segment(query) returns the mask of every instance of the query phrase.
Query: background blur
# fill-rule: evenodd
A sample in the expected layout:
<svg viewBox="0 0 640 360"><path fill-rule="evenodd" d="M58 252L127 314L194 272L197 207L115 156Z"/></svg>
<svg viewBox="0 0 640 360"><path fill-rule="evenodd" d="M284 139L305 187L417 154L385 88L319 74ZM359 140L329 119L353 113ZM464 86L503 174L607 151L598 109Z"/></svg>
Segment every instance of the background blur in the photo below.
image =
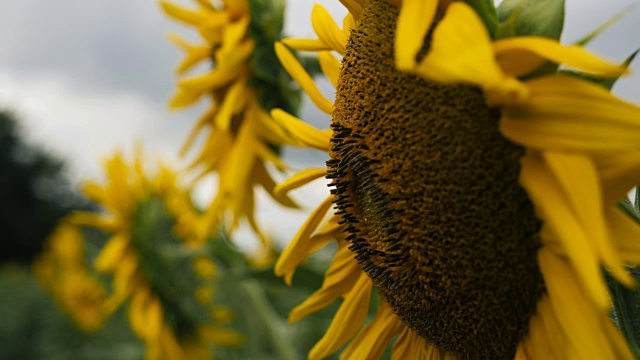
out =
<svg viewBox="0 0 640 360"><path fill-rule="evenodd" d="M22 1L0 1L0 111L10 111L17 120L16 136L20 136L31 159L51 157L52 179L58 179L43 188L43 198L57 191L68 197L66 205L53 211L55 219L70 207L90 206L74 195L74 189L86 179L101 177L102 159L118 148L130 154L136 142L142 142L148 159L162 158L178 165L183 163L176 156L177 150L204 106L192 107L185 111L173 112L167 110L166 103L175 86L174 68L182 56L181 52L166 40L167 32L174 31L192 39L194 34L162 15L155 1L113 0L109 1L47 0L26 0ZM640 46L640 0L567 0L564 43L573 43L624 9L628 12L622 19L587 46L591 49L613 61L622 61ZM47 331L47 324L58 324L64 316L52 310L54 306L30 279L14 267L0 264L0 346L6 343L6 330L40 334ZM300 203L308 205L305 211L292 211L279 207L259 192L257 219L282 247L292 237L311 209L325 197L327 189L324 182L320 180L293 193ZM315 37L311 27L310 16L313 3L321 3L339 20L346 12L337 0L288 0L285 33L297 37ZM640 104L640 60L632 64L632 75L618 81L612 91L622 98ZM294 170L314 166L323 166L327 155L309 150L284 150L284 157ZM326 128L330 119L305 100L300 117L316 126ZM42 329L22 329L27 323L17 313L48 317L41 323ZM216 179L211 178L196 193L197 200L203 203L211 196ZM254 236L246 229L240 229L235 237L251 249ZM24 339L54 349L62 340L55 338ZM20 218L6 200L0 203L0 216ZM122 336L121 329L107 327L103 340L107 342ZM80 353L100 348L102 339L84 351L82 338L68 346L80 347ZM20 300L23 312L14 311L15 302L7 300L17 293L27 294ZM140 353L136 345L124 345L118 354L129 353L134 357ZM0 185L15 171L0 167ZM332 88L327 80L319 79L323 91L331 98ZM113 353L105 352L104 359L112 358ZM175 1L175 3L192 4L187 0ZM60 359L71 358L64 354L58 354ZM70 324L65 331L74 332Z"/></svg>
<svg viewBox="0 0 640 360"><path fill-rule="evenodd" d="M115 148L130 150L134 141L142 141L149 155L176 160L176 151L203 107L174 112L167 111L166 102L174 87L174 69L182 53L166 40L166 33L176 31L188 37L194 35L162 15L155 1L112 0L108 2L65 0L0 1L0 108L9 108L17 113L28 141L40 144L48 151L67 161L69 179L75 184L87 178L100 177L100 160ZM612 60L621 60L640 47L640 15L639 2L632 0L613 0L605 3L597 0L566 0L567 17L563 39L566 44L577 40L624 9L628 10L627 15L587 46ZM314 37L309 15L314 2L324 4L338 20L346 13L337 0L288 0L285 28L287 34L298 37ZM273 207L270 201L259 201L260 221L279 239L286 242L306 215ZM613 90L619 97L640 103L640 76L634 74L619 81ZM326 156L315 152L285 151L285 157L294 169L308 166L310 162L321 165ZM325 196L325 186L320 181L293 194L315 204ZM301 117L319 127L328 127L329 118L316 110L312 104L305 102ZM205 186L199 193L203 198L212 195ZM635 73L640 72L640 60L631 65ZM329 82L323 81L325 92L331 93ZM182 0L175 3L191 4L189 0ZM249 232L239 233L250 237Z"/></svg>

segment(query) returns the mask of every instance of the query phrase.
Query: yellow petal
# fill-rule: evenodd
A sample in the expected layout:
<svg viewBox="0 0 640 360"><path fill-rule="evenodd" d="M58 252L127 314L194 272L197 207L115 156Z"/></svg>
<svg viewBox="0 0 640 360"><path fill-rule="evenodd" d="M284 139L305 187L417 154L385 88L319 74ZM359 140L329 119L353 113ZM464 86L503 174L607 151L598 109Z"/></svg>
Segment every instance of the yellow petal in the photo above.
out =
<svg viewBox="0 0 640 360"><path fill-rule="evenodd" d="M363 272L352 289L345 297L344 301L336 313L331 324L324 335L314 346L309 353L309 359L323 359L337 351L341 347L360 329L366 319L369 308L372 285L371 281Z"/></svg>
<svg viewBox="0 0 640 360"><path fill-rule="evenodd" d="M287 207L294 208L299 208L295 201L290 198L283 192L278 192L275 182L266 169L262 162L256 162L255 168L253 174L254 179L277 201L281 204Z"/></svg>
<svg viewBox="0 0 640 360"><path fill-rule="evenodd" d="M604 332L602 327L598 326L600 322L600 318L607 315L610 304L607 296L607 307L603 308L596 307L579 286L576 275L565 261L543 249L539 254L540 268L544 278L554 314L567 337L569 344L576 353L569 358L592 359L615 359L615 353ZM582 301L575 301L575 299L582 299Z"/></svg>
<svg viewBox="0 0 640 360"><path fill-rule="evenodd" d="M314 30L321 40L325 43L332 49L343 55L346 47L346 42L347 40L345 34L340 29L326 9L321 4L315 4L312 10L312 25Z"/></svg>
<svg viewBox="0 0 640 360"><path fill-rule="evenodd" d="M586 246L590 246L616 279L626 285L631 286L634 281L615 251L613 244L606 229L602 197L600 193L600 185L597 172L594 165L589 158L583 155L549 152L544 152L543 157L562 189L576 218L580 222L589 242Z"/></svg>
<svg viewBox="0 0 640 360"><path fill-rule="evenodd" d="M632 188L640 183L640 151L630 151L628 152L611 154L602 158L597 161L598 171L601 177L605 205L612 205L624 199Z"/></svg>
<svg viewBox="0 0 640 360"><path fill-rule="evenodd" d="M191 93L196 94L200 96L206 92L219 88L226 85L246 72L246 68L235 63L245 59L244 55L248 56L253 49L248 47L243 50L242 54L238 54L238 57L224 64L228 65L217 67L213 70L205 74L178 81L178 86L180 90Z"/></svg>
<svg viewBox="0 0 640 360"><path fill-rule="evenodd" d="M580 46L564 46L554 40L546 38L529 36L530 37L514 37L498 40L493 43L496 59L504 72L512 76L523 76L534 70L546 60L559 64L563 64L582 71L606 77L617 77L626 72L626 66L612 64L593 55Z"/></svg>
<svg viewBox="0 0 640 360"><path fill-rule="evenodd" d="M387 346L391 339L400 333L405 326L395 314L391 306L382 300L374 318L369 324L361 330L358 334L343 351L340 356L340 359L377 359L381 358Z"/></svg>
<svg viewBox="0 0 640 360"><path fill-rule="evenodd" d="M106 314L111 314L116 310L125 302L130 295L132 290L138 281L136 278L136 271L138 264L135 255L131 254L126 254L120 261L117 268L114 273L112 282L113 286L113 294L104 302L104 310Z"/></svg>
<svg viewBox="0 0 640 360"><path fill-rule="evenodd" d="M314 148L324 152L328 152L330 147L330 141L332 134L332 130L319 130L305 123L301 120L280 109L273 109L271 112L273 119L281 123L286 130L291 134L291 138L297 139L299 146L306 146Z"/></svg>
<svg viewBox="0 0 640 360"><path fill-rule="evenodd" d="M328 197L313 211L283 252L276 263L274 271L277 276L282 276L290 272L294 271L296 265L300 263L308 254L307 251L310 246L308 241L313 232L317 229L320 223L331 207L333 198L332 196Z"/></svg>
<svg viewBox="0 0 640 360"><path fill-rule="evenodd" d="M222 0L224 7L225 11L227 11L233 16L231 17L237 18L243 15L249 14L249 5L248 0Z"/></svg>
<svg viewBox="0 0 640 360"><path fill-rule="evenodd" d="M257 149L256 154L261 160L271 162L279 171L287 171L288 167L280 158L278 154L269 146L257 140Z"/></svg>
<svg viewBox="0 0 640 360"><path fill-rule="evenodd" d="M231 54L236 50L241 41L245 36L247 32L248 27L250 23L250 16L244 16L225 27L224 33L223 35L222 46L219 51L224 56Z"/></svg>
<svg viewBox="0 0 640 360"><path fill-rule="evenodd" d="M504 108L500 131L508 138L517 143L530 148L549 150L574 150L592 152L599 152L607 150L638 149L640 142L640 108L618 99L599 86L575 78L564 76L547 76L526 82L530 92L530 98L521 105Z"/></svg>
<svg viewBox="0 0 640 360"><path fill-rule="evenodd" d="M359 20L362 11L362 7L357 1L353 0L340 0L341 3L348 9L349 13L347 16L351 15L351 16L355 21Z"/></svg>
<svg viewBox="0 0 640 360"><path fill-rule="evenodd" d="M223 42L224 32L226 28L231 21L230 17L228 12L224 11L219 11L221 12L209 13L207 17L203 22L199 23L197 27L200 34L212 47L219 44Z"/></svg>
<svg viewBox="0 0 640 360"><path fill-rule="evenodd" d="M214 103L208 108L204 114L200 116L196 123L192 128L189 134L186 139L183 143L178 154L182 157L186 156L186 154L190 149L197 136L200 132L207 124L211 122L218 110L218 106Z"/></svg>
<svg viewBox="0 0 640 360"><path fill-rule="evenodd" d="M255 132L254 121L256 120L246 114L239 130L237 138L232 148L224 167L220 173L220 189L219 196L230 202L232 211L237 214L242 203L242 199L250 189L249 175L254 166L258 143L255 138Z"/></svg>
<svg viewBox="0 0 640 360"><path fill-rule="evenodd" d="M549 296L545 294L538 302L536 313L532 319L529 328L531 339L525 340L525 343L533 342L533 351L536 355L540 352L547 351L551 354L547 354L541 358L560 359L565 359L569 358L569 354L571 347L566 338L565 332L558 322L553 310Z"/></svg>
<svg viewBox="0 0 640 360"><path fill-rule="evenodd" d="M207 16L206 12L202 11L193 11L185 8L165 1L161 1L160 4L165 13L175 19L191 25L197 25L201 22L205 20Z"/></svg>
<svg viewBox="0 0 640 360"><path fill-rule="evenodd" d="M609 305L609 299L597 255L588 244L588 237L583 226L577 217L572 211L570 203L561 186L554 177L550 169L541 159L534 155L529 155L522 160L520 181L523 187L528 193L536 209L537 215L543 220L543 225L565 249L571 263L577 272L579 281L584 285L594 302L604 311ZM547 240L543 239L543 244Z"/></svg>
<svg viewBox="0 0 640 360"><path fill-rule="evenodd" d="M422 47L426 34L432 23L438 4L438 0L403 0L400 8L400 12L398 17L394 45L396 66L402 70L409 70L415 67L417 54Z"/></svg>
<svg viewBox="0 0 640 360"><path fill-rule="evenodd" d="M162 305L159 299L155 296L151 296L147 304L146 311L146 323L147 331L150 337L157 338L159 337L163 324L163 310Z"/></svg>
<svg viewBox="0 0 640 360"><path fill-rule="evenodd" d="M186 107L191 105L198 101L203 94L200 92L194 92L186 91L179 89L170 99L168 104L170 109L178 109Z"/></svg>
<svg viewBox="0 0 640 360"><path fill-rule="evenodd" d="M210 10L215 10L215 8L211 2L210 0L195 0L202 8Z"/></svg>
<svg viewBox="0 0 640 360"><path fill-rule="evenodd" d="M97 203L103 203L108 200L108 195L105 188L101 185L96 182L88 181L83 184L82 191L86 197L93 201Z"/></svg>
<svg viewBox="0 0 640 360"><path fill-rule="evenodd" d="M327 168L310 168L301 171L297 173L282 183L277 186L273 191L277 194L285 194L291 190L298 188L304 185L309 183L314 180L326 176Z"/></svg>
<svg viewBox="0 0 640 360"><path fill-rule="evenodd" d="M328 51L333 50L329 46L322 41L318 39L312 39L292 38L282 39L282 43L296 50L301 51Z"/></svg>
<svg viewBox="0 0 640 360"><path fill-rule="evenodd" d="M124 256L126 250L129 245L129 241L128 237L120 233L111 237L101 251L94 263L96 270L100 272L112 272L117 268Z"/></svg>
<svg viewBox="0 0 640 360"><path fill-rule="evenodd" d="M91 227L108 233L113 233L117 231L119 227L117 223L113 219L109 219L97 213L86 212L80 211L74 211L68 215L65 219L67 223L76 225L81 226Z"/></svg>
<svg viewBox="0 0 640 360"><path fill-rule="evenodd" d="M358 279L364 276L359 265L346 245L343 245L338 251L326 272L322 286L302 303L294 308L290 313L288 319L289 322L295 322L326 307L353 289L354 285Z"/></svg>
<svg viewBox="0 0 640 360"><path fill-rule="evenodd" d="M210 326L204 326L199 328L198 332L203 338L208 340L217 345L232 347L240 346L243 342L243 338L242 335L232 330Z"/></svg>
<svg viewBox="0 0 640 360"><path fill-rule="evenodd" d="M325 75L330 81L335 88L337 87L338 79L340 71L340 64L339 60L334 57L330 52L324 51L318 52L318 58L320 66L322 71Z"/></svg>
<svg viewBox="0 0 640 360"><path fill-rule="evenodd" d="M235 81L224 95L220 109L215 118L215 123L221 131L229 131L232 116L237 114L237 109L244 103L246 86L245 82L246 78L240 78Z"/></svg>
<svg viewBox="0 0 640 360"><path fill-rule="evenodd" d="M149 290L145 287L134 292L133 294L127 310L130 325L133 332L137 336L144 341L148 338L147 331L146 306L150 295Z"/></svg>
<svg viewBox="0 0 640 360"><path fill-rule="evenodd" d="M276 42L275 49L277 55L280 62L286 70L305 92L316 106L322 111L328 114L332 114L333 103L323 96L311 77L291 52L281 42Z"/></svg>
<svg viewBox="0 0 640 360"><path fill-rule="evenodd" d="M186 52L186 56L178 66L176 71L178 74L182 74L201 61L206 59L210 57L211 53L211 48L208 46L199 46L191 44L178 35L173 33L169 35L169 40L181 48Z"/></svg>
<svg viewBox="0 0 640 360"><path fill-rule="evenodd" d="M425 339L420 336L408 327L405 327L398 337L392 348L392 359L423 359L428 345Z"/></svg>
<svg viewBox="0 0 640 360"><path fill-rule="evenodd" d="M170 360L174 360L191 359L191 354L187 354L185 350L178 341L172 329L168 324L164 323L162 327L161 332L156 344L154 346L158 348L158 353L163 355L162 359Z"/></svg>
<svg viewBox="0 0 640 360"><path fill-rule="evenodd" d="M279 123L275 121L265 110L258 106L254 106L250 111L254 111L258 120L256 126L257 126L258 134L268 143L276 145L295 145L297 140L291 138L290 134L285 131Z"/></svg>
<svg viewBox="0 0 640 360"><path fill-rule="evenodd" d="M640 264L640 225L633 220L626 214L618 208L611 208L607 213L607 219L611 236L615 241L620 254L624 260L632 264Z"/></svg>
<svg viewBox="0 0 640 360"><path fill-rule="evenodd" d="M504 75L496 63L489 35L484 25L472 8L462 2L454 2L449 7L443 19L434 30L430 51L420 64L418 68L419 74L436 81L444 83L455 83L462 82L475 84L484 88L494 86L504 79ZM426 3L431 1L412 0L412 2Z"/></svg>

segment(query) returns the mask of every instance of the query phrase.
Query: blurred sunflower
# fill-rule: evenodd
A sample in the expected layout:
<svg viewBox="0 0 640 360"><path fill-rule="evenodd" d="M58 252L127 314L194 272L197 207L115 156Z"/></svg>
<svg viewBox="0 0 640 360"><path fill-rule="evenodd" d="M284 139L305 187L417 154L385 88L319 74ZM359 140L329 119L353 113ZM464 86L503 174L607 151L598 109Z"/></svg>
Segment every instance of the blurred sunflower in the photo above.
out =
<svg viewBox="0 0 640 360"><path fill-rule="evenodd" d="M209 344L228 346L240 344L241 338L237 333L218 327L229 319L228 310L213 304L216 269L215 263L203 253L194 238L193 230L199 220L199 214L192 205L188 193L178 187L176 176L169 168L161 165L156 175L149 178L144 172L140 154L129 164L117 153L105 163L107 181L103 184L88 182L84 188L84 194L91 200L103 207L103 213L77 212L70 215L64 220L78 228L71 230L79 234L79 227L100 230L110 236L95 259L94 266L98 273L110 275L112 279L110 295L104 299L101 310L104 316L109 316L128 301L128 318L133 331L147 346L147 359L211 359Z"/></svg>
<svg viewBox="0 0 640 360"><path fill-rule="evenodd" d="M90 271L86 263L86 256L83 237L80 229L72 225L62 222L54 230L47 241L43 252L34 260L33 267L34 273L39 283L52 294L53 298L77 325L82 330L89 332L99 329L106 317L103 308L107 294L104 286Z"/></svg>
<svg viewBox="0 0 640 360"><path fill-rule="evenodd" d="M195 124L181 151L183 155L190 150L199 134L206 133L204 143L191 166L199 170L200 177L212 173L218 173L219 182L217 194L210 204L200 228L201 237L206 236L223 225L229 233L233 232L240 220L245 218L264 243L266 239L254 218L254 185L260 185L281 204L288 207L297 207L288 196L273 194L275 183L267 170L267 163L282 171L286 168L279 156L279 147L294 141L274 123L267 111L274 107L285 108L293 112L297 106L298 93L290 88L290 80L273 54L273 43L279 38L282 28L283 2L275 0L262 1L252 0L225 0L213 3L208 0L198 0L198 9L192 10L164 1L159 2L167 15L198 30L202 44L193 44L174 34L169 39L186 52L186 56L176 70L181 76L201 62L208 62L213 65L212 69L203 74L179 80L176 92L170 102L170 107L176 109L192 105L203 97L211 99L211 105Z"/></svg>
<svg viewBox="0 0 640 360"><path fill-rule="evenodd" d="M324 8L315 5L311 21L319 39L288 39L275 46L280 61L320 109L332 116L331 131L315 129L283 111L274 109L272 115L305 145L330 153L326 169L305 169L276 188L282 193L324 176L331 180L331 195L314 211L277 262L275 272L290 282L297 265L336 236L339 247L321 288L289 314L293 322L344 297L329 329L309 353L311 359L325 358L343 347L342 358L379 358L393 338L392 357L398 359L508 359L633 359L632 351L609 317L611 301L603 275L603 267L619 282L631 287L636 284L624 265L640 263L640 227L617 205L640 179L640 108L610 95L607 86L627 70L625 65L613 65L587 52L580 45L564 46L558 42L564 16L564 2L552 1L544 7L527 6L526 1L506 1L496 10L492 1L378 0L340 0L349 11L341 30ZM337 89L335 103L325 98L288 48L317 52L322 70ZM365 325L373 291L381 300L374 319ZM332 206L337 210L323 223ZM557 70L560 64L576 70ZM343 55L341 63L330 51Z"/></svg>

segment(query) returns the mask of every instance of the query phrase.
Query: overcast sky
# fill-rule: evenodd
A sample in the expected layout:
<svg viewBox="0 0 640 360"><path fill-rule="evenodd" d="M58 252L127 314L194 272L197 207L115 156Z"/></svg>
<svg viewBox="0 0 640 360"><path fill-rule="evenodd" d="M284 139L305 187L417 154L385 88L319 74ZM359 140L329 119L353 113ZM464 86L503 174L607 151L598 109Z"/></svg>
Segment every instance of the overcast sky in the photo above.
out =
<svg viewBox="0 0 640 360"><path fill-rule="evenodd" d="M67 0L33 0L11 1L0 1L0 108L11 108L19 114L29 139L40 144L68 161L70 175L75 182L100 174L99 160L116 148L128 150L137 139L144 143L147 154L175 160L175 153L194 120L203 109L202 105L188 111L172 112L166 110L166 101L175 86L173 71L182 54L166 40L165 36L170 30L189 34L187 29L169 20L161 14L155 1L127 0L95 1ZM567 0L567 19L565 25L564 42L577 40L627 6L639 2L632 0ZM621 60L640 47L640 9L636 5L627 16L591 44L591 48L613 60ZM337 0L289 0L286 29L288 34L299 36L313 36L310 23L310 10L314 2L322 3L341 18L345 11ZM276 236L288 239L306 215L285 213L286 223L279 224L284 215L274 212L267 202L261 201L262 222L271 226ZM614 92L625 99L640 103L640 75L635 74L615 85ZM326 186L319 182L297 194L315 205L326 193ZM288 156L296 167L303 167L308 160L322 166L323 155L307 152ZM328 118L307 104L304 109L305 118L312 119L314 124L328 124ZM640 61L631 68L640 74ZM196 3L183 0L176 3Z"/></svg>

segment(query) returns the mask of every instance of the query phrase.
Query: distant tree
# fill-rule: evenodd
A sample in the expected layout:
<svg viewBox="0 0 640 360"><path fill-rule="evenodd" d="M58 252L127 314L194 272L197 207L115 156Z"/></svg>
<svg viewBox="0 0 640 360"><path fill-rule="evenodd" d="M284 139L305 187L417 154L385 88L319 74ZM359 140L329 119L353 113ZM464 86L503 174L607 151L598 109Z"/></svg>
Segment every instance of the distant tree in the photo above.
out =
<svg viewBox="0 0 640 360"><path fill-rule="evenodd" d="M86 204L79 195L71 190L70 184L63 174L64 166L63 162L35 146L26 143L21 137L20 130L14 114L10 111L0 110L0 264L8 261L29 262L41 250L43 241L59 220L72 209L87 208Z"/></svg>

